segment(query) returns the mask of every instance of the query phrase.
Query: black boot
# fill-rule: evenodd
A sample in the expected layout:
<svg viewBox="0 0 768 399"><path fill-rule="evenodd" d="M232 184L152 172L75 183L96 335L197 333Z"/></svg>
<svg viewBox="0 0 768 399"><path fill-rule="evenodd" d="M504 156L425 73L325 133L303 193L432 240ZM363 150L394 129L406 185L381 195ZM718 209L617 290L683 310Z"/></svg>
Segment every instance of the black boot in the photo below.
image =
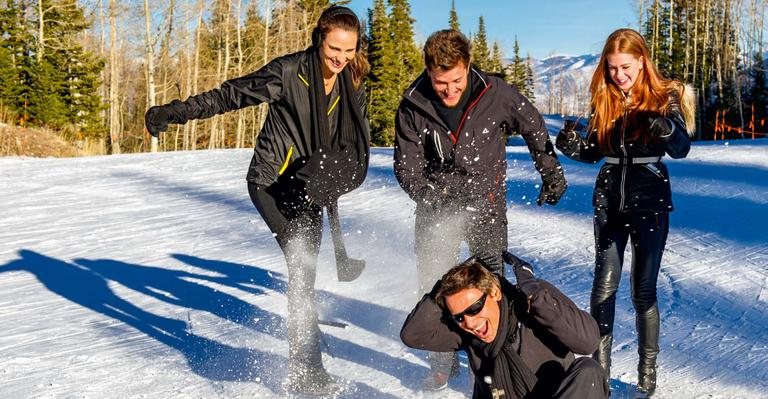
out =
<svg viewBox="0 0 768 399"><path fill-rule="evenodd" d="M612 340L612 334L608 334L600 337L598 348L591 357L598 362L603 369L605 373L605 377L606 383L610 381L611 356Z"/></svg>
<svg viewBox="0 0 768 399"><path fill-rule="evenodd" d="M638 398L649 398L654 395L656 387L656 367L655 363L641 362L638 367Z"/></svg>
<svg viewBox="0 0 768 399"><path fill-rule="evenodd" d="M659 349L659 320L658 307L654 305L646 311L638 314L636 320L638 335L638 352L639 356L638 371L638 393L643 394L647 397L651 397L655 393L656 385L656 362Z"/></svg>

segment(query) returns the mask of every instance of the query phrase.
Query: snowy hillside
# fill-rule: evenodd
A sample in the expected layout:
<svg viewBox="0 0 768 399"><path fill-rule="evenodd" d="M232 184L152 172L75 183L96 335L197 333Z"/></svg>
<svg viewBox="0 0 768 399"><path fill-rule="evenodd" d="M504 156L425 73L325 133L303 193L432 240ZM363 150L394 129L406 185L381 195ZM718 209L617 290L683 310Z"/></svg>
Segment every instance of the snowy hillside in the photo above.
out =
<svg viewBox="0 0 768 399"><path fill-rule="evenodd" d="M248 199L244 179L251 150L222 150L65 159L0 158L0 398L285 398L281 384L286 372L286 269L275 241ZM768 385L768 241L764 232L768 217L768 141L694 144L689 159L669 161L676 209L659 281L659 296L662 327L658 398L765 398ZM370 172L363 187L342 198L340 211L349 253L368 262L362 277L351 283L337 283L330 242L323 242L317 279L322 319L349 323L348 329L322 326L326 346L324 362L331 373L349 382L342 398L463 398L471 393L465 367L447 391L425 397L417 390L427 366L423 353L405 348L398 339L399 328L416 298L412 204L392 177L392 149L373 149ZM563 201L555 207L536 207L537 179L525 146L507 147L510 250L533 263L540 277L553 281L581 307L588 308L593 258L591 195L597 167L563 160L570 187ZM636 377L636 341L626 271L618 296L613 360L613 398L625 397ZM562 121L548 119L553 133Z"/></svg>
<svg viewBox="0 0 768 399"><path fill-rule="evenodd" d="M571 115L583 113L588 109L589 101L588 95L590 81L599 60L599 54L574 56L558 55L539 60L534 60L535 92L536 105L543 112L557 113Z"/></svg>

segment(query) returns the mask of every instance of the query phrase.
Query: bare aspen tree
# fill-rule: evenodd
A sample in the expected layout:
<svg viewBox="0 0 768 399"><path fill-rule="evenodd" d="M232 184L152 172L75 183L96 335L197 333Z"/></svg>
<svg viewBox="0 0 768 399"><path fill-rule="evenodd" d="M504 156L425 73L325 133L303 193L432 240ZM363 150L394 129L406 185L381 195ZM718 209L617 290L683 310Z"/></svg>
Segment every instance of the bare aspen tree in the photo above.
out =
<svg viewBox="0 0 768 399"><path fill-rule="evenodd" d="M675 26L674 19L674 0L670 0L669 13L669 20L668 24L669 28L667 33L668 35L668 55L670 59L672 59L673 53L674 36L673 31L673 26Z"/></svg>
<svg viewBox="0 0 768 399"><path fill-rule="evenodd" d="M151 12L149 7L148 0L144 0L145 22L145 55L147 94L147 109L156 105L155 81L154 78L155 73L154 56L154 46L155 44L151 32ZM150 152L157 152L158 148L158 138L151 134L151 141Z"/></svg>
<svg viewBox="0 0 768 399"><path fill-rule="evenodd" d="M198 15L196 27L196 36L194 48L194 63L192 79L191 78L192 86L191 93L198 93L198 84L200 64L200 54L202 43L201 44L202 38L201 38L203 26L203 16L205 9L205 4L204 0L198 0ZM191 150L195 150L197 146L197 119L193 119L191 123L191 129L192 135L191 140Z"/></svg>
<svg viewBox="0 0 768 399"><path fill-rule="evenodd" d="M221 81L223 82L229 78L229 72L231 57L230 53L231 45L231 36L230 38L231 28L232 0L227 0L226 3L227 8L226 11L224 31L224 54L223 75ZM226 148L226 134L225 121L226 119L223 115L220 128L220 148Z"/></svg>
<svg viewBox="0 0 768 399"><path fill-rule="evenodd" d="M651 50L651 59L656 60L655 53L657 46L658 48L659 32L659 22L660 18L659 13L660 6L658 0L654 0L654 23L652 39Z"/></svg>
<svg viewBox="0 0 768 399"><path fill-rule="evenodd" d="M41 62L44 54L45 40L44 24L45 20L45 13L43 9L43 0L38 0L38 37L37 58L38 62Z"/></svg>
<svg viewBox="0 0 768 399"><path fill-rule="evenodd" d="M244 57L242 45L242 29L241 24L242 0L237 0L236 11L237 17L236 21L237 49L237 56L238 60L237 67L237 76L243 76L243 69ZM236 137L235 142L235 147L240 148L244 147L244 112L240 111L237 115Z"/></svg>
<svg viewBox="0 0 768 399"><path fill-rule="evenodd" d="M729 64L732 75L732 79L734 83L734 88L739 116L740 129L740 133L742 140L744 137L744 119L740 80L738 70L738 43L729 39L725 44L726 53L729 55ZM726 3L726 7L728 7L733 15L732 18L735 30L735 38L739 38L741 30L741 0L730 0L734 2L730 4Z"/></svg>
<svg viewBox="0 0 768 399"><path fill-rule="evenodd" d="M109 0L110 47L110 54L109 58L110 72L109 103L109 120L110 146L112 154L121 154L120 140L122 135L121 131L119 102L119 81L118 54L116 41L117 37L117 0Z"/></svg>
<svg viewBox="0 0 768 399"><path fill-rule="evenodd" d="M264 14L266 19L265 24L263 47L262 65L266 65L269 60L269 49L270 31L272 10L270 0L264 0ZM259 105L259 120L258 124L259 126L263 125L267 111L267 104L263 103ZM258 129L254 129L254 133L252 139L255 144L256 135L255 132Z"/></svg>

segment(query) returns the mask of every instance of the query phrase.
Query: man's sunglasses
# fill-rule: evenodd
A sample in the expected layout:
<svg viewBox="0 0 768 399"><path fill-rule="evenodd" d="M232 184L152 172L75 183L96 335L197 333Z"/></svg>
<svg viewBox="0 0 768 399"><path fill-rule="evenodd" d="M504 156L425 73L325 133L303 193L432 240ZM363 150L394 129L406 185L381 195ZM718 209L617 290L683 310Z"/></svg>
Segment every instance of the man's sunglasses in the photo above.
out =
<svg viewBox="0 0 768 399"><path fill-rule="evenodd" d="M461 324L465 320L465 316L474 316L481 312L484 307L487 296L487 293L484 293L478 300L468 307L463 311L457 314L452 314L451 317L457 324Z"/></svg>

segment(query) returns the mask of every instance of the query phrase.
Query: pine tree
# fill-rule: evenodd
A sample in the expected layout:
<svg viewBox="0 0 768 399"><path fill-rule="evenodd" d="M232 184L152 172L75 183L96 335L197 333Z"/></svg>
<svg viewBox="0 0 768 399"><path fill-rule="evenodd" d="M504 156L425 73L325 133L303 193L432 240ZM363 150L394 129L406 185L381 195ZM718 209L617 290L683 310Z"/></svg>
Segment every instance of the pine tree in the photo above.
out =
<svg viewBox="0 0 768 399"><path fill-rule="evenodd" d="M27 44L35 41L30 33L31 29L24 16L28 7L23 3L18 5L12 0L6 0L5 5L0 8L0 60L0 104L5 112L12 114L11 116L18 117L21 123L25 123L25 108L30 88L29 83L29 77L33 61L31 49Z"/></svg>
<svg viewBox="0 0 768 399"><path fill-rule="evenodd" d="M367 91L369 106L369 113L371 132L371 140L374 145L389 146L393 144L394 138L394 117L399 97L396 82L398 71L396 64L399 60L395 53L390 32L390 25L385 6L384 0L374 0L374 8L368 12L369 30L368 59L371 66L371 70L368 76Z"/></svg>
<svg viewBox="0 0 768 399"><path fill-rule="evenodd" d="M524 89L522 93L526 96L531 103L535 103L535 76L534 72L533 63L530 54L527 55L525 62L525 68Z"/></svg>
<svg viewBox="0 0 768 399"><path fill-rule="evenodd" d="M763 59L762 53L755 51L753 57L753 64L751 72L752 83L748 99L754 109L754 119L759 126L753 126L753 131L759 131L768 132L768 126L764 125L759 125L759 121L768 118L768 85L766 85L766 65Z"/></svg>
<svg viewBox="0 0 768 399"><path fill-rule="evenodd" d="M65 127L77 135L72 138L97 137L103 134L104 126L101 114L103 107L98 91L101 79L100 75L104 62L84 48L80 41L81 34L90 26L82 10L74 0L42 0L43 15L37 15L36 25L42 20L44 36L36 50L43 54L35 54L37 60L30 78L30 88L28 107L30 118L40 125L45 125L60 129Z"/></svg>
<svg viewBox="0 0 768 399"><path fill-rule="evenodd" d="M509 72L507 76L507 82L517 87L519 91L523 91L525 84L525 66L523 60L520 55L520 49L517 37L515 36L513 47L513 56L512 61L508 68Z"/></svg>
<svg viewBox="0 0 768 399"><path fill-rule="evenodd" d="M452 0L450 13L449 14L449 25L450 29L457 31L460 31L459 19L458 18L457 12L455 6L455 0Z"/></svg>
<svg viewBox="0 0 768 399"><path fill-rule="evenodd" d="M485 72L496 74L506 80L506 72L503 63L503 55L498 42L495 41L493 45L492 53L491 53L488 70Z"/></svg>
<svg viewBox="0 0 768 399"><path fill-rule="evenodd" d="M479 17L478 31L472 40L472 48L471 52L472 62L482 70L488 70L491 64L490 53L488 46L484 20L482 16Z"/></svg>
<svg viewBox="0 0 768 399"><path fill-rule="evenodd" d="M396 54L398 61L394 64L399 68L395 77L395 83L398 88L398 96L402 93L424 68L420 50L416 45L414 39L413 26L414 20L410 14L410 7L407 0L389 0L391 12L389 18L389 25L394 54Z"/></svg>

